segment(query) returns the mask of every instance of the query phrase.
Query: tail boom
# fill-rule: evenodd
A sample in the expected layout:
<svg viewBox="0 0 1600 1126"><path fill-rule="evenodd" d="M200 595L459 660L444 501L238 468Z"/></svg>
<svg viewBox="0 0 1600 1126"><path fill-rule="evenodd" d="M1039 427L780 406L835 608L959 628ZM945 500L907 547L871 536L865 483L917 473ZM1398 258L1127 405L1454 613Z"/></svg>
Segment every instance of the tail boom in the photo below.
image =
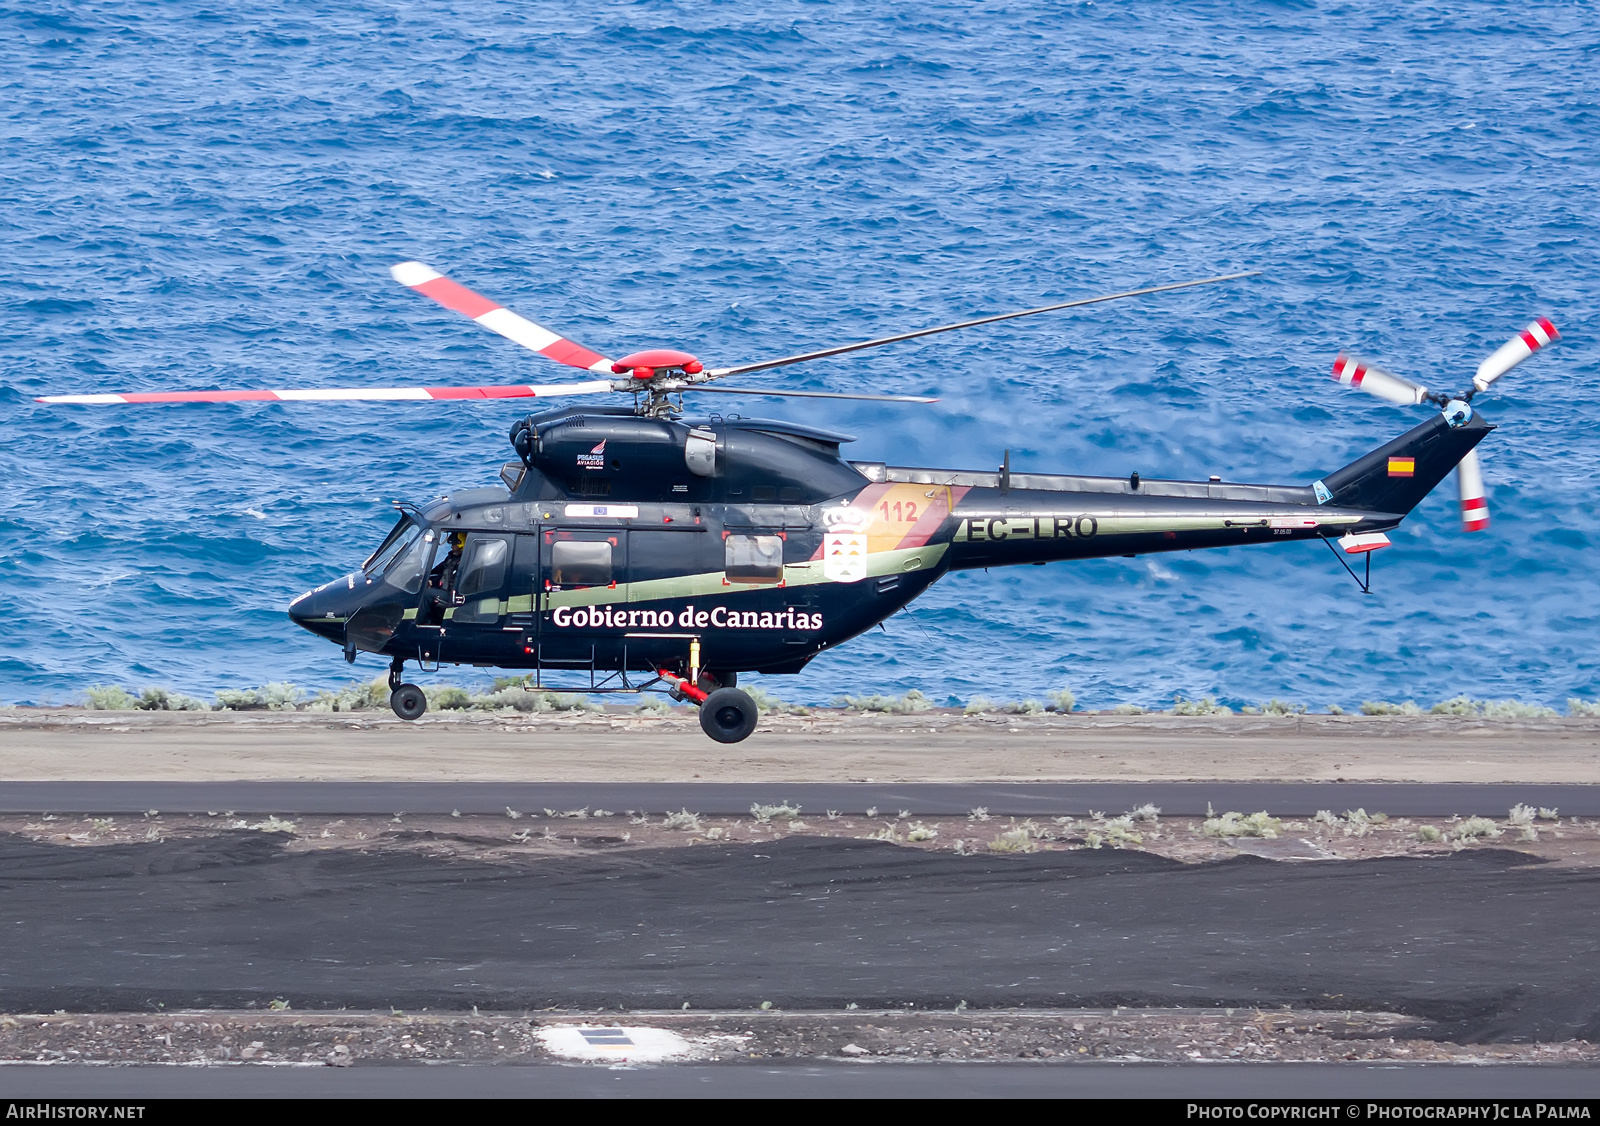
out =
<svg viewBox="0 0 1600 1126"><path fill-rule="evenodd" d="M1308 487L1116 478L881 467L878 479L895 484L932 486L927 496L950 495L949 514L934 539L949 538L948 568L960 569L1186 550L1305 539L1368 535L1392 529L1494 428L1476 416L1453 428L1443 416L1435 417Z"/></svg>

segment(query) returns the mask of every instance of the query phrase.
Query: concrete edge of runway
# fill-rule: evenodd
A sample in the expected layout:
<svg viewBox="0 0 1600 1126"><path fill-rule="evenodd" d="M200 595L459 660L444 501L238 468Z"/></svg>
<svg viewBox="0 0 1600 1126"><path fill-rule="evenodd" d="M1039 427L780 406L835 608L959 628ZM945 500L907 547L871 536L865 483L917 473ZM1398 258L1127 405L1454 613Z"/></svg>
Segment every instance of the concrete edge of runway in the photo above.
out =
<svg viewBox="0 0 1600 1126"><path fill-rule="evenodd" d="M249 1065L171 1066L0 1065L0 1099L330 1098L399 1099L662 1097L795 1098L1099 1098L1327 1100L1342 1107L1365 1100L1420 1099L1455 1101L1493 1099L1586 1100L1600 1098L1600 1067L1338 1063L1174 1064L841 1063L816 1065L690 1064L630 1068L587 1065L397 1065L347 1068Z"/></svg>
<svg viewBox="0 0 1600 1126"><path fill-rule="evenodd" d="M503 815L507 807L521 811L594 809L658 812L682 809L713 816L748 815L751 805L786 801L813 815L830 809L856 815L872 807L923 816L958 816L980 806L997 816L1115 814L1153 803L1167 816L1202 816L1210 812L1267 810L1277 816L1311 816L1324 808L1339 813L1358 808L1406 817L1503 816L1516 803L1557 809L1562 816L1600 817L1600 785L1425 783L1139 782L1092 783L508 783L251 781L129 781L0 782L0 814L132 814L154 810L170 814L241 813L290 815L435 814Z"/></svg>

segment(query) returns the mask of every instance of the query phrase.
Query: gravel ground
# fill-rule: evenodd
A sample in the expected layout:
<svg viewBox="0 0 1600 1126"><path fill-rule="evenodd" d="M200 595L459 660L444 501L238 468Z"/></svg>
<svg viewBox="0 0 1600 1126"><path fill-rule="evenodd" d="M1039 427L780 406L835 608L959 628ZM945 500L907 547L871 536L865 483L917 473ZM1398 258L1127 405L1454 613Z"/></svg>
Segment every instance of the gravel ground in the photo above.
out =
<svg viewBox="0 0 1600 1126"><path fill-rule="evenodd" d="M173 816L151 811L142 817L71 817L0 815L0 832L70 846L197 838L231 830L282 834L292 851L397 849L525 867L545 857L719 843L757 843L794 836L881 840L928 851L1015 853L1120 847L1196 864L1246 853L1285 861L1354 859L1408 855L1441 855L1483 846L1508 847L1563 866L1600 866L1600 821L1560 817L1558 811L1521 810L1522 817L1480 818L1388 818L1380 811L1328 811L1329 818L1236 823L1255 835L1228 835L1230 824L1208 825L1204 818L1164 818L1154 811L1075 818L990 817L983 809L958 818L900 816L898 810L879 810L874 818L816 813L779 804L741 818L701 816L692 811L508 810L505 816L304 817L293 820L217 811L214 816Z"/></svg>
<svg viewBox="0 0 1600 1126"><path fill-rule="evenodd" d="M364 1065L412 1062L532 1063L552 1061L539 1032L556 1027L642 1026L672 1030L689 1042L684 1061L717 1062L824 1059L915 1061L1191 1062L1198 1061L1393 1061L1471 1064L1600 1064L1600 1047L1586 1042L1465 1046L1414 1037L1414 1022L1395 1014L1174 1009L932 1012L552 1013L525 1014L405 1013L188 1012L164 1014L21 1014L0 1016L0 1061L37 1064Z"/></svg>
<svg viewBox="0 0 1600 1126"><path fill-rule="evenodd" d="M803 715L769 712L751 739L729 746L706 739L688 708L657 715L629 711L526 713L439 710L407 724L385 709L353 712L110 712L63 708L0 708L0 777L9 780L324 780L538 782L682 782L699 779L727 782L1199 781L1454 782L1524 784L1588 784L1600 777L1600 717L1496 718L1477 716L994 714L967 716L944 709L899 716L819 708Z"/></svg>

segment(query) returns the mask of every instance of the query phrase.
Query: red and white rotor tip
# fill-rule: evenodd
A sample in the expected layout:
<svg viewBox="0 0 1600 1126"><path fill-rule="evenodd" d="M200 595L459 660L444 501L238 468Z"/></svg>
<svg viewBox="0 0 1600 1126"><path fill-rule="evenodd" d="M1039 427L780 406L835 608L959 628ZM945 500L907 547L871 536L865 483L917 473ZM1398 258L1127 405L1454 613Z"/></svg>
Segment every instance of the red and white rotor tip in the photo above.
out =
<svg viewBox="0 0 1600 1126"><path fill-rule="evenodd" d="M1560 339L1560 333L1549 319L1541 317L1534 321L1522 332L1495 351L1479 366L1473 380L1473 385L1477 391L1483 392L1497 379L1544 347Z"/></svg>
<svg viewBox="0 0 1600 1126"><path fill-rule="evenodd" d="M1332 378L1342 385L1358 389L1394 403L1413 405L1424 401L1426 388L1345 354L1341 353L1333 364Z"/></svg>
<svg viewBox="0 0 1600 1126"><path fill-rule="evenodd" d="M446 277L421 262L407 261L391 267L390 272L395 281L478 323L493 332L564 365L600 373L610 373L611 360L543 326L528 320Z"/></svg>
<svg viewBox="0 0 1600 1126"><path fill-rule="evenodd" d="M1490 520L1480 463L1477 451L1472 449L1458 464L1457 471L1463 530L1467 532L1481 531L1489 526Z"/></svg>
<svg viewBox="0 0 1600 1126"><path fill-rule="evenodd" d="M270 389L111 393L47 396L36 398L37 402L52 404L95 405L272 401L297 402L472 400L523 398L601 393L613 390L611 381L594 380L568 384L496 386L439 386L372 388Z"/></svg>

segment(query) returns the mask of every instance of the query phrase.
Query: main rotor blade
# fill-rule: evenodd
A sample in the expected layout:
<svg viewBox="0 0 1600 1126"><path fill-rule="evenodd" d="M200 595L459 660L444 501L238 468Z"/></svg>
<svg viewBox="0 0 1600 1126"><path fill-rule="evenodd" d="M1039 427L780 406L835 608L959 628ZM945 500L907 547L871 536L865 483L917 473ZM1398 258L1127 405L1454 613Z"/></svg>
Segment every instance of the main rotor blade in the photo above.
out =
<svg viewBox="0 0 1600 1126"><path fill-rule="evenodd" d="M502 336L562 364L599 373L611 374L611 360L509 310L440 274L422 262L408 261L391 267L391 276L398 282Z"/></svg>
<svg viewBox="0 0 1600 1126"><path fill-rule="evenodd" d="M429 387L195 391L64 395L40 397L34 400L41 403L91 405L259 401L405 401L502 399L590 394L614 390L612 381L606 380L564 384L458 387Z"/></svg>
<svg viewBox="0 0 1600 1126"><path fill-rule="evenodd" d="M1425 387L1342 353L1334 361L1332 378L1341 384L1361 390L1388 401L1404 405L1414 405L1424 401L1427 391Z"/></svg>
<svg viewBox="0 0 1600 1126"><path fill-rule="evenodd" d="M687 391L769 396L845 399L892 402L929 403L938 402L937 398L915 396L842 393L812 391L719 387L703 385L692 385L682 389Z"/></svg>
<svg viewBox="0 0 1600 1126"><path fill-rule="evenodd" d="M1479 531L1488 528L1490 520L1478 453L1475 449L1468 452L1458 464L1456 469L1463 530L1467 532Z"/></svg>
<svg viewBox="0 0 1600 1126"><path fill-rule="evenodd" d="M1479 392L1487 391L1488 386L1543 347L1560 339L1560 334L1554 325L1546 318L1541 317L1531 324L1521 333L1495 351L1479 366L1473 380L1473 386Z"/></svg>
<svg viewBox="0 0 1600 1126"><path fill-rule="evenodd" d="M880 346L926 336L1054 311L1079 307L1116 300L1256 276L1260 271L1245 272L1145 288L1049 305L1016 312L1001 314L839 346L794 355L783 358L714 369L707 373L710 379L774 368Z"/></svg>

